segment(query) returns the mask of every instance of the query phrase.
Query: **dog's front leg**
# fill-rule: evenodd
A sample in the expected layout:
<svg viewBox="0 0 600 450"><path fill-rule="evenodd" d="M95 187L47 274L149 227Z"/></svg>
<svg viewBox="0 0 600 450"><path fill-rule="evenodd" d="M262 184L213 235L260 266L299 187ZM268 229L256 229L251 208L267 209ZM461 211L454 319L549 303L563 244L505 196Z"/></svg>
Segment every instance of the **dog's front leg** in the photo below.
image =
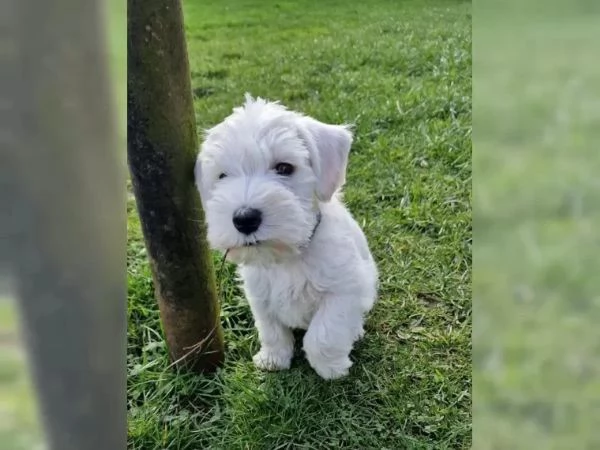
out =
<svg viewBox="0 0 600 450"><path fill-rule="evenodd" d="M261 347L258 353L254 355L253 362L259 369L273 371L278 370L289 369L293 355L294 349L294 340L292 331L278 320L270 315L254 302L251 302L251 306L259 336Z"/></svg>
<svg viewBox="0 0 600 450"><path fill-rule="evenodd" d="M350 307L359 303L346 300L342 298L327 298L315 314L304 337L303 347L311 367L324 379L336 379L347 375L352 363L349 357L354 342L363 336L363 316L361 312Z"/></svg>

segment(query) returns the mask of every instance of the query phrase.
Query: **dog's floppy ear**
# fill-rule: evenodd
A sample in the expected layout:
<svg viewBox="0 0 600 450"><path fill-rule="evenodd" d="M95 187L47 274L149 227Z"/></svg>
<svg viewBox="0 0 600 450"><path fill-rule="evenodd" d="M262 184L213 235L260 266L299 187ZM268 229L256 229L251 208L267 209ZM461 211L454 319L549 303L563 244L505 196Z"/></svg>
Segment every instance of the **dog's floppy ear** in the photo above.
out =
<svg viewBox="0 0 600 450"><path fill-rule="evenodd" d="M329 125L308 117L300 118L300 135L305 141L310 153L311 162L317 178L317 197L322 201L329 201L335 192L344 184L348 157L352 142L352 133L348 125Z"/></svg>

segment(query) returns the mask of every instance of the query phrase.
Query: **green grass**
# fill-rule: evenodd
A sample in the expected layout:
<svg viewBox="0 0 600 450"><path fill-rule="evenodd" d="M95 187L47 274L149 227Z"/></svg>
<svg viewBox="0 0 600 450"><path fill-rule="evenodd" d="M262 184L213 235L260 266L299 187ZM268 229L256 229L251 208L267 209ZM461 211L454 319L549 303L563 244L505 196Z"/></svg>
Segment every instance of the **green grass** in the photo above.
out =
<svg viewBox="0 0 600 450"><path fill-rule="evenodd" d="M600 66L595 56L600 35L598 2L535 2L527 14L519 8L518 19L499 8L488 15L478 13L475 24L476 62L474 184L475 265L473 275L475 325L473 334L474 386L474 445L480 449L569 449L600 448L600 326L600 282L598 264L600 209L600 156L597 146L600 139Z"/></svg>
<svg viewBox="0 0 600 450"><path fill-rule="evenodd" d="M328 1L316 3L307 0L270 2L187 0L184 7L198 129L215 124L242 102L244 91L276 100L324 121L356 123L356 136L351 155L345 199L366 233L381 273L380 297L366 324L366 336L353 351L354 366L348 379L325 383L311 370L300 352L288 372L261 373L252 366L251 357L259 348L248 305L233 280L234 268L227 265L219 280L222 285L222 318L227 346L227 363L214 377L179 374L170 370L133 199L129 201L128 246L128 373L129 447L133 449L275 449L280 448L417 449L470 448L471 438L471 50L470 3L454 1Z"/></svg>
<svg viewBox="0 0 600 450"><path fill-rule="evenodd" d="M18 317L13 297L0 294L0 449L27 450L38 448L42 440L40 425L37 413L37 404L26 358L26 352L20 334Z"/></svg>

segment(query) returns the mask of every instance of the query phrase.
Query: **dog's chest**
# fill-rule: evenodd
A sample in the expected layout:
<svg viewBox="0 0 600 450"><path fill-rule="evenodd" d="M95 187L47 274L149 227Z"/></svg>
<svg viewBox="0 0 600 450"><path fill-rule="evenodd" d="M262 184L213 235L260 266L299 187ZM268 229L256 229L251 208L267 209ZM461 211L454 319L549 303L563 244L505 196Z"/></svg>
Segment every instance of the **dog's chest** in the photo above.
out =
<svg viewBox="0 0 600 450"><path fill-rule="evenodd" d="M276 318L288 327L306 329L310 322L319 304L320 296L307 276L306 272L300 265L286 265L267 268L245 270L242 274L249 297L254 307L261 308L270 315Z"/></svg>

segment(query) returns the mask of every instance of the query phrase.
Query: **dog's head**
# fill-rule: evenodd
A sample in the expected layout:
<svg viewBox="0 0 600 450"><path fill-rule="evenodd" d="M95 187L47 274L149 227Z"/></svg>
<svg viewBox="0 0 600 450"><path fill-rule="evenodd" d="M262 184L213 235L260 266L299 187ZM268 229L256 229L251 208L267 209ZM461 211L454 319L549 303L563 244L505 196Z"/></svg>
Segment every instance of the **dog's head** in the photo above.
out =
<svg viewBox="0 0 600 450"><path fill-rule="evenodd" d="M318 201L328 202L344 182L352 135L347 126L325 124L287 109L279 104L246 95L246 102L222 122L207 132L195 168L196 181L205 211L208 227L208 238L212 247L223 251L229 250L231 259L238 262L248 262L270 256L295 252L309 241L317 222Z"/></svg>

